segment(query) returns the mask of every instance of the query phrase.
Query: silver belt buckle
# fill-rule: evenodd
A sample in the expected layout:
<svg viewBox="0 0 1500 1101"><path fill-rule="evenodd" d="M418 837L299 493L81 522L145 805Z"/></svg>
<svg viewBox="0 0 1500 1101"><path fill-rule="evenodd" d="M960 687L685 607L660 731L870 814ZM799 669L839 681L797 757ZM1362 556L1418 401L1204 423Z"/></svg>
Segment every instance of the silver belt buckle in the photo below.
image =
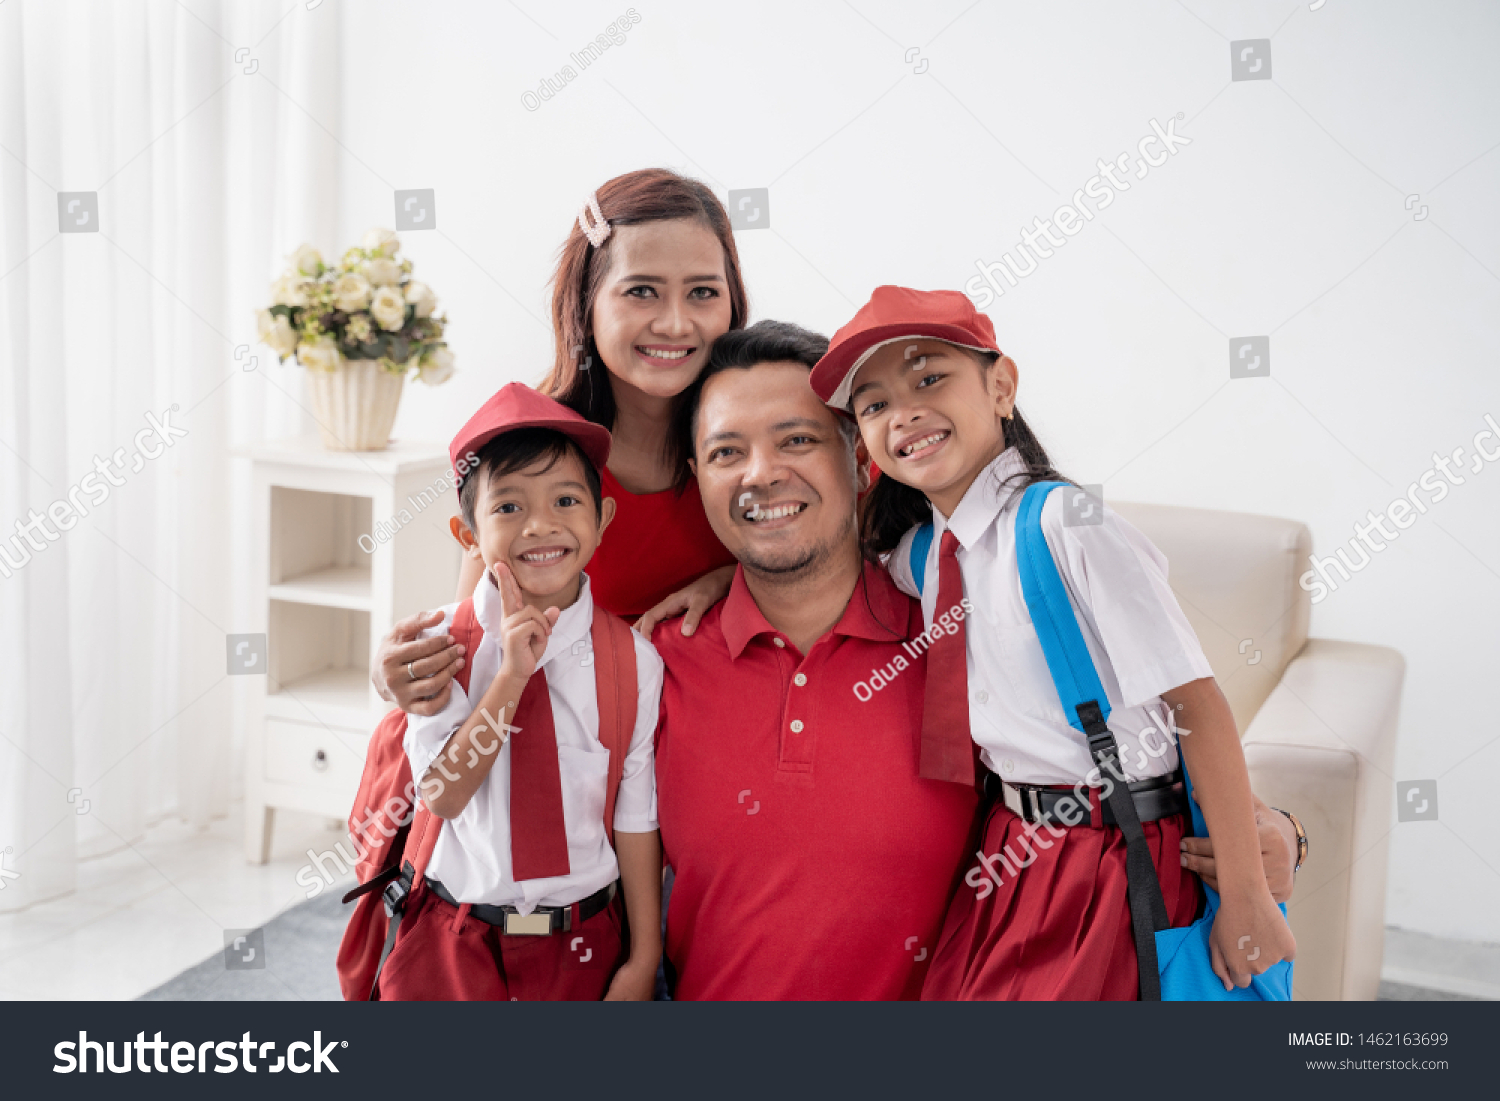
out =
<svg viewBox="0 0 1500 1101"><path fill-rule="evenodd" d="M552 931L551 914L535 912L525 915L507 912L505 916L505 935L548 936Z"/></svg>
<svg viewBox="0 0 1500 1101"><path fill-rule="evenodd" d="M1027 823L1041 821L1042 815L1040 792L1032 788L1019 788L1002 781L1002 795L1005 806Z"/></svg>

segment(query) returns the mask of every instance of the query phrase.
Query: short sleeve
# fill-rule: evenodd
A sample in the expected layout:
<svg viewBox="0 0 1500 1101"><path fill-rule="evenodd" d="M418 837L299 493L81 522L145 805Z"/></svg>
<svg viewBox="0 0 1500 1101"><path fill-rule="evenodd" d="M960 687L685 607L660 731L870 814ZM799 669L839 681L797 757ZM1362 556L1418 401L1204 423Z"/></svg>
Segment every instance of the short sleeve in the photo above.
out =
<svg viewBox="0 0 1500 1101"><path fill-rule="evenodd" d="M442 710L431 716L409 714L402 747L407 754L413 777L418 783L452 736L468 718L472 710L468 697L455 679L451 685L448 701ZM423 631L420 637L425 638L445 634L450 631L458 605L454 603L443 608L444 618L438 625Z"/></svg>
<svg viewBox="0 0 1500 1101"><path fill-rule="evenodd" d="M613 827L617 832L646 833L659 829L655 780L654 746L664 678L664 665L654 646L637 632L631 630L635 650L637 677L637 713L630 746L626 756L616 801Z"/></svg>
<svg viewBox="0 0 1500 1101"><path fill-rule="evenodd" d="M1084 609L1113 668L1125 706L1140 706L1183 684L1214 675L1196 636L1168 583L1166 558L1142 533L1106 506L1101 524L1064 525L1063 493L1052 493L1042 511L1043 532L1077 605Z"/></svg>
<svg viewBox="0 0 1500 1101"><path fill-rule="evenodd" d="M889 575L900 591L915 599L920 599L921 595L915 583L910 560L912 545L919 527L913 527L902 536L895 550L884 556L883 563Z"/></svg>

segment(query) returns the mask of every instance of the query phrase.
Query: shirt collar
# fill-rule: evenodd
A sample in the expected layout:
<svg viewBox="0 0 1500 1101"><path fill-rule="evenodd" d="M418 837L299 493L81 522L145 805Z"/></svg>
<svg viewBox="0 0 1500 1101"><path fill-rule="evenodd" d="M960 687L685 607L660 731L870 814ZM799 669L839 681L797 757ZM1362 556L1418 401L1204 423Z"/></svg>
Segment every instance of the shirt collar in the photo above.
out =
<svg viewBox="0 0 1500 1101"><path fill-rule="evenodd" d="M548 639L548 645L538 665L544 665L560 654L571 651L575 645L589 635L592 624L593 605L588 574L581 574L580 592L576 601L562 612ZM497 586L490 571L486 570L473 596L476 617L487 638L492 639L496 646L500 646L500 628L504 617L502 600Z"/></svg>
<svg viewBox="0 0 1500 1101"><path fill-rule="evenodd" d="M1027 466L1016 447L1006 449L983 469L970 486L951 516L945 519L935 506L933 510L935 536L940 540L944 530L952 530L962 547L966 549L976 544L1020 489L1017 484L1008 482L1013 475L1025 473Z"/></svg>
<svg viewBox="0 0 1500 1101"><path fill-rule="evenodd" d="M909 599L895 587L884 568L865 561L849 601L830 633L882 642L905 640L908 636ZM742 565L736 571L729 594L724 601L720 623L732 658L737 659L752 639L762 634L778 635L777 631L765 618L749 590Z"/></svg>

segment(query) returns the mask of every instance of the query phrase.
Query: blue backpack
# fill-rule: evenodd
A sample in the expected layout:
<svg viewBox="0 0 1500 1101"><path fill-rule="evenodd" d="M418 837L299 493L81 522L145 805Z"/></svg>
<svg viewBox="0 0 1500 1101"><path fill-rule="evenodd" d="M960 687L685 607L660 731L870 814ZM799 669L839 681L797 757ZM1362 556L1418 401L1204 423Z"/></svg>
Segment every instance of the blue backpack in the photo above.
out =
<svg viewBox="0 0 1500 1101"><path fill-rule="evenodd" d="M1206 903L1203 916L1188 927L1170 928L1159 882L1134 804L1125 784L1113 784L1108 801L1127 844L1128 891L1138 959L1142 1000L1201 1001L1291 1001L1293 961L1284 960L1252 979L1251 986L1225 991L1210 962L1209 938L1220 897L1204 884ZM1023 595L1062 706L1071 726L1087 736L1090 753L1102 773L1124 774L1119 765L1117 744L1106 723L1111 709L1079 627L1075 613L1042 530L1041 515L1048 494L1067 483L1047 482L1032 484L1024 493L1015 521L1016 548ZM910 566L920 593L934 528L930 521L919 528L911 547ZM1204 820L1192 792L1185 762L1181 764L1191 811L1193 836L1208 836Z"/></svg>

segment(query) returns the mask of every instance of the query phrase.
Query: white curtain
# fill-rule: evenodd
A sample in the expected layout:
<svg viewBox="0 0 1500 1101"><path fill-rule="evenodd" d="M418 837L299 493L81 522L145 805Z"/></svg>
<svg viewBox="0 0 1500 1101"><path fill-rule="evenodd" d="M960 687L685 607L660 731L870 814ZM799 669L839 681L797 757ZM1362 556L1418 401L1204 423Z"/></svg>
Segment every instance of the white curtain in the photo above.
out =
<svg viewBox="0 0 1500 1101"><path fill-rule="evenodd" d="M245 470L233 447L308 429L298 378L255 343L253 316L285 254L302 239L332 244L339 168L339 5L330 3L79 0L14 0L0 5L0 548L0 911L16 909L73 890L81 858L134 846L151 824L174 814L199 827L226 813L240 785L241 684L226 676L225 637L250 620L241 579L248 543ZM96 231L60 233L60 193L89 192L66 217L89 215ZM55 504L73 498L81 516Z"/></svg>

